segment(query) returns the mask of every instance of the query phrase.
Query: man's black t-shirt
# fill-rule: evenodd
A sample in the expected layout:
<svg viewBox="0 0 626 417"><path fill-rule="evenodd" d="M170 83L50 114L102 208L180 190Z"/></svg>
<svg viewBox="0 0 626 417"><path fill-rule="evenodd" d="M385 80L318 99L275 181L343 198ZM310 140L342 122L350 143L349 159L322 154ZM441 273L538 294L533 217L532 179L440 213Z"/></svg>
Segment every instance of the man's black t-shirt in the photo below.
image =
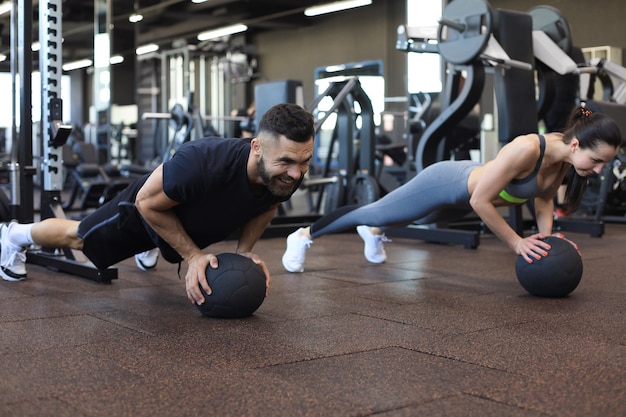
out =
<svg viewBox="0 0 626 417"><path fill-rule="evenodd" d="M163 164L163 188L166 195L180 204L173 208L183 227L198 247L203 248L225 239L250 220L265 212L277 202L286 201L288 197L279 198L273 195L264 187L262 194L254 193L248 182L247 167L250 145L249 139L229 139L212 137L200 139L186 143L180 147L171 159ZM164 258L171 261L178 256L168 244L155 235Z"/></svg>

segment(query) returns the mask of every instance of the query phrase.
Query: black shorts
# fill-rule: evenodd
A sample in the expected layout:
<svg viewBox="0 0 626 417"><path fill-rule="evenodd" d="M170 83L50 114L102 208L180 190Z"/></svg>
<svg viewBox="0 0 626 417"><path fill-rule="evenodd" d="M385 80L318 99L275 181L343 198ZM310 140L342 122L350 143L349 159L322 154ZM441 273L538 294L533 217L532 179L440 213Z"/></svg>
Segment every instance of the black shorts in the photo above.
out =
<svg viewBox="0 0 626 417"><path fill-rule="evenodd" d="M145 178L131 184L110 201L87 216L80 222L77 235L83 239L83 252L98 269L105 269L136 254L157 247L134 205L135 198L137 191L145 182Z"/></svg>

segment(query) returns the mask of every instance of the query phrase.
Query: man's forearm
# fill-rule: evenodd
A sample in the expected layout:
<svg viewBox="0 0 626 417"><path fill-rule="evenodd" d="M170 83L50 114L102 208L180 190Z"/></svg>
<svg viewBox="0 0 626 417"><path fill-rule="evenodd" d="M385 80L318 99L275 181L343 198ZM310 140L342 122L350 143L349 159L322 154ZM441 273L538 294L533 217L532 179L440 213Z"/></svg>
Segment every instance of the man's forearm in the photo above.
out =
<svg viewBox="0 0 626 417"><path fill-rule="evenodd" d="M243 226L237 248L237 253L242 253L251 252L254 246L261 236L264 231L275 215L277 206L251 220Z"/></svg>
<svg viewBox="0 0 626 417"><path fill-rule="evenodd" d="M202 250L192 240L184 229L180 221L173 211L169 210L167 211L149 211L146 213L142 213L143 217L153 230L179 254L186 260Z"/></svg>

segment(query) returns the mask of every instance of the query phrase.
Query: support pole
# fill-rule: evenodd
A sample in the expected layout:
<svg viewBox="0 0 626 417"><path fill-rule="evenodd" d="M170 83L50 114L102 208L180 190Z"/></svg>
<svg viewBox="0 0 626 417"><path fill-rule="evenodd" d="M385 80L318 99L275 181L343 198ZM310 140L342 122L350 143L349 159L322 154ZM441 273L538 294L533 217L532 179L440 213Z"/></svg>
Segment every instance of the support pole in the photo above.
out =
<svg viewBox="0 0 626 417"><path fill-rule="evenodd" d="M98 156L98 163L105 164L109 162L110 158L110 115L112 84L112 79L110 69L111 41L111 0L94 0L94 63L93 86L93 102L96 115L95 126L96 145Z"/></svg>
<svg viewBox="0 0 626 417"><path fill-rule="evenodd" d="M13 0L11 16L12 37L11 46L11 64L13 79L13 101L19 96L19 127L13 118L12 144L12 158L10 166L11 184L11 217L21 222L32 222L34 217L33 175L35 171L32 156L32 83L31 76L33 64L31 51L32 37L32 2L24 0L17 1ZM16 114L17 104L13 103L14 114ZM15 85L19 80L19 86Z"/></svg>
<svg viewBox="0 0 626 417"><path fill-rule="evenodd" d="M41 47L39 54L39 61L41 80L41 110L42 166L41 171L43 188L41 192L41 218L65 218L61 202L61 193L63 186L63 172L62 149L71 131L71 127L63 124L61 89L62 65L62 25L61 0L39 0L39 36ZM27 253L28 262L62 271L100 282L108 282L117 277L117 269L98 270L80 250L63 249L64 256L60 255L57 248L44 248L40 251L32 251ZM32 195L32 186L29 193Z"/></svg>

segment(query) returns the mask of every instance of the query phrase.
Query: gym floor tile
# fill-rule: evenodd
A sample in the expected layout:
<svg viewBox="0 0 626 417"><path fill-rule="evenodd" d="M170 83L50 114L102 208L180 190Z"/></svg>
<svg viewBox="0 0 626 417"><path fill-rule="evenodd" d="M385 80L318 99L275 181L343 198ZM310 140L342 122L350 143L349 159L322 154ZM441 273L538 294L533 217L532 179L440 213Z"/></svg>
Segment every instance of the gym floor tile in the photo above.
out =
<svg viewBox="0 0 626 417"><path fill-rule="evenodd" d="M185 298L184 271L161 260L154 271L139 271L132 258L117 265L119 278L108 285L28 264L29 279L19 283L0 282L0 416L142 417L147 416L388 416L624 417L626 411L626 283L622 274L626 267L626 224L607 224L604 236L596 239L581 233L565 233L579 245L584 259L584 279L571 295L560 300L530 297L517 282L514 269L516 257L495 236L482 235L477 249L398 238L386 245L388 261L381 265L368 264L363 258L363 244L355 233L343 233L319 238L308 253L304 274L285 273L280 261L285 245L285 238L262 239L254 251L264 259L273 277L269 296L252 317L236 320L207 319ZM212 253L234 252L236 242L224 242L210 247Z"/></svg>

